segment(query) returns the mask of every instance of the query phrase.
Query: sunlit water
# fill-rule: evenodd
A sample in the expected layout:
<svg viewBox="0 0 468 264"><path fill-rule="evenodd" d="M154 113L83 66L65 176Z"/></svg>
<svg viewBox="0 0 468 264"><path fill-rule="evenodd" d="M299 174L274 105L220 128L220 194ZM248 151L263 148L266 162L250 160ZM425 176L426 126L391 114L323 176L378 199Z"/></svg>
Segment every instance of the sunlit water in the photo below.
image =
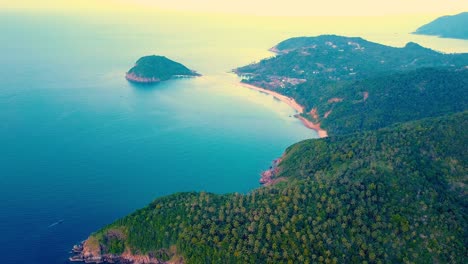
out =
<svg viewBox="0 0 468 264"><path fill-rule="evenodd" d="M418 36L406 34L427 20L410 18L392 19L372 18L294 18L200 16L167 14L57 15L37 15L2 13L0 17L0 160L0 254L2 263L65 263L71 246L102 226L147 204L156 197L182 191L206 191L218 193L247 192L258 187L259 173L288 146L303 139L317 137L314 132L305 128L292 116L295 111L271 97L239 86L237 77L229 73L230 69L273 55L266 50L287 37L329 33L361 36L373 41L401 47L410 40L444 52L468 51L467 41ZM203 73L203 78L174 80L149 87L131 85L122 77L139 57L151 54L165 55Z"/></svg>

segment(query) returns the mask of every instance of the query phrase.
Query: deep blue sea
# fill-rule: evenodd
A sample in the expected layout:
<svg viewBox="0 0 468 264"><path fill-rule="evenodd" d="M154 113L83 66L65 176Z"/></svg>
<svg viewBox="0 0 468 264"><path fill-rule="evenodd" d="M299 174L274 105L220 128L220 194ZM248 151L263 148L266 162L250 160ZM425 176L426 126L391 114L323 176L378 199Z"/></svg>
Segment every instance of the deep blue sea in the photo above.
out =
<svg viewBox="0 0 468 264"><path fill-rule="evenodd" d="M269 26L271 21L260 20L257 24L249 23L245 17L240 18L216 16L209 17L167 14L132 15L123 13L103 15L95 14L41 14L1 12L0 20L0 263L66 263L71 247L99 228L146 205L159 196L186 191L205 191L219 193L239 192L245 193L259 186L259 174L290 145L304 139L316 137L316 133L304 127L293 116L294 110L269 96L239 86L237 77L228 72L232 69L272 55L266 50L284 38L299 35L313 35L327 32L312 25L294 28ZM125 81L124 74L139 57L151 54L165 55L203 74L201 78L173 80L152 86L135 86ZM405 45L402 39L423 40L437 48L447 47L447 52L468 49L467 42L405 35L393 37L394 31L379 34L367 33L375 41L380 39L390 44ZM334 30L338 34L340 26L336 24Z"/></svg>

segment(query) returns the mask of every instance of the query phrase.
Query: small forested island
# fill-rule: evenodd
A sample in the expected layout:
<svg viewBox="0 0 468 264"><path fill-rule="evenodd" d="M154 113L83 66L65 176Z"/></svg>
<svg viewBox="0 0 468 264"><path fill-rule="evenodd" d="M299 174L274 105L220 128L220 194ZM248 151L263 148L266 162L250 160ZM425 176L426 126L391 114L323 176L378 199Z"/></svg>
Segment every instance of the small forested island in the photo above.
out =
<svg viewBox="0 0 468 264"><path fill-rule="evenodd" d="M447 38L468 39L468 12L464 12L459 14L450 16L446 16L440 17L429 23L422 26L416 30L413 34L429 35L438 36L443 38Z"/></svg>
<svg viewBox="0 0 468 264"><path fill-rule="evenodd" d="M136 63L126 74L126 79L131 82L140 83L156 83L174 78L193 77L201 75L196 72L189 69L185 66L180 63L174 61L167 58L163 56L152 55L140 58Z"/></svg>
<svg viewBox="0 0 468 264"><path fill-rule="evenodd" d="M468 239L468 200L467 196L468 172L467 134L468 118L468 54L443 54L410 42L403 48L389 47L357 38L327 36L293 38L280 43L271 49L278 55L235 70L245 83L295 100L304 107L300 119L320 124L330 132L330 137L302 141L291 146L261 176L263 186L246 194L230 194L220 195L202 192L178 193L157 199L147 206L93 233L82 243L73 248L74 253L70 260L91 263L385 263L466 263Z"/></svg>

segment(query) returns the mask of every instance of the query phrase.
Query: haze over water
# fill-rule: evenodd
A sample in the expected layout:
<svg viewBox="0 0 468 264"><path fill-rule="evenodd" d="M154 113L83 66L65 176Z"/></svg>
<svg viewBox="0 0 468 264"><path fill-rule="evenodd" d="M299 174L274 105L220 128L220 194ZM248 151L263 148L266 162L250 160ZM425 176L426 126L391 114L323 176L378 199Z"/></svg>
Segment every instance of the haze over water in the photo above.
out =
<svg viewBox="0 0 468 264"><path fill-rule="evenodd" d="M296 36L326 34L339 34L362 37L372 41L395 46L404 46L409 40L443 52L468 52L468 41L435 38L406 34L432 19L426 17L304 18L192 15L184 13L127 13L74 15L10 13L0 14L0 80L0 204L0 250L3 263L65 263L71 246L101 227L143 206L160 196L183 191L206 191L218 193L247 192L258 187L259 174L290 145L304 139L316 137L316 133L304 127L293 117L293 109L271 97L239 86L237 77L229 73L231 69L274 55L266 50L285 38ZM124 79L125 73L139 57L152 54L164 55L200 72L204 76L196 79L173 80L150 87L133 86Z"/></svg>

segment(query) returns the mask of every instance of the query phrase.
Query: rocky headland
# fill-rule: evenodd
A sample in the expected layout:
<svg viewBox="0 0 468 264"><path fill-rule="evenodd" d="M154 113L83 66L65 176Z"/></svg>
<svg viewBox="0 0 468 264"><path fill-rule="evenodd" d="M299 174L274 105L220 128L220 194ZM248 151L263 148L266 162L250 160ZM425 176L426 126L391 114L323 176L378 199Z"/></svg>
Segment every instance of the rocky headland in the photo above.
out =
<svg viewBox="0 0 468 264"><path fill-rule="evenodd" d="M184 262L182 258L173 258L168 261L163 261L150 254L146 255L137 255L133 254L127 250L121 254L102 254L101 246L99 244L94 238L91 237L77 245L74 246L72 250L72 255L69 259L70 262L91 263L107 263L130 264L183 264Z"/></svg>

